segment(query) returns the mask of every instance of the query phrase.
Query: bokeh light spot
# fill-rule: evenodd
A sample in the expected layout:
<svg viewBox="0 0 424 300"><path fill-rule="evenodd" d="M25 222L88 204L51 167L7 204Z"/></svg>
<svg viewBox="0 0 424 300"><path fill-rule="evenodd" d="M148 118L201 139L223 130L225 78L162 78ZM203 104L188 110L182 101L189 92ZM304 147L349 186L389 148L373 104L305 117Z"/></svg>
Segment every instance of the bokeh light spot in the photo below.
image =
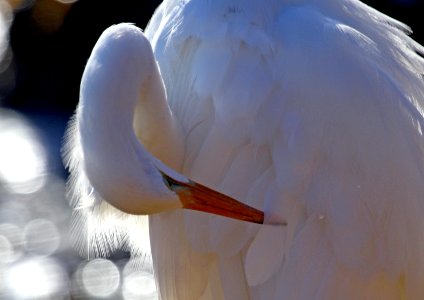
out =
<svg viewBox="0 0 424 300"><path fill-rule="evenodd" d="M82 271L82 280L84 288L90 296L104 298L108 297L117 291L120 283L120 276L119 271L115 264L109 260L103 259L95 259L95 260L88 262L84 267Z"/></svg>
<svg viewBox="0 0 424 300"><path fill-rule="evenodd" d="M7 237L0 235L0 264L4 264L13 261L14 254L13 251L13 247Z"/></svg>
<svg viewBox="0 0 424 300"><path fill-rule="evenodd" d="M18 226L12 224L6 223L2 223L4 224L0 224L0 237L2 237L1 247L1 251L6 255L1 257L1 262L10 262L15 260L19 258L22 254L22 250L23 240L21 230Z"/></svg>
<svg viewBox="0 0 424 300"><path fill-rule="evenodd" d="M157 298L155 281L153 275L153 274L143 271L134 271L129 274L124 278L123 287L123 291L122 291L124 299L126 300L145 299L143 300L151 299L155 299Z"/></svg>
<svg viewBox="0 0 424 300"><path fill-rule="evenodd" d="M133 300L138 299L149 300L158 299L157 289L154 277L153 272L151 261L149 256L138 256L140 257L133 258L126 263L122 273L123 279L122 295L125 300Z"/></svg>
<svg viewBox="0 0 424 300"><path fill-rule="evenodd" d="M45 162L46 160L44 150L38 142L35 134L31 128L25 122L21 117L4 112L3 118L0 123L0 155L0 178L6 183L6 187L12 192L19 193L31 193L36 191L42 187L44 183L44 177L46 170Z"/></svg>
<svg viewBox="0 0 424 300"><path fill-rule="evenodd" d="M37 258L37 257L19 263L11 267L6 274L6 278L7 286L11 289L11 293L15 295L15 299L43 299L56 294L62 293L63 287L67 280L63 269L55 260L46 258Z"/></svg>
<svg viewBox="0 0 424 300"><path fill-rule="evenodd" d="M58 248L60 244L60 235L57 228L55 224L48 220L44 219L37 219L30 222L25 226L24 231L24 239L26 248L28 251L43 255L50 255L54 253Z"/></svg>

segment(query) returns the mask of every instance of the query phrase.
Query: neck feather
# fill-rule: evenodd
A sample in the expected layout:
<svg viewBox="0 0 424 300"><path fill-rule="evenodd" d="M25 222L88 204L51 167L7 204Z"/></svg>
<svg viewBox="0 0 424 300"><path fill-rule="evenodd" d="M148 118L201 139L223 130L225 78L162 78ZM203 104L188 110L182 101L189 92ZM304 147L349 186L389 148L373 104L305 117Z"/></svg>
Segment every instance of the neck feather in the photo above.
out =
<svg viewBox="0 0 424 300"><path fill-rule="evenodd" d="M138 140L134 131L134 112L139 122L141 117L146 125L140 132L152 130L154 126L150 124L159 116L169 128L161 128L162 130L173 129L174 122L166 102L165 93L150 45L140 30L130 25L124 24L111 27L105 31L96 45L86 66L81 85L80 104L77 114L78 127L84 158L85 171L92 185L103 198L118 208L127 212L138 214L152 213L180 206L176 196L165 187L162 176L158 170L156 160Z"/></svg>

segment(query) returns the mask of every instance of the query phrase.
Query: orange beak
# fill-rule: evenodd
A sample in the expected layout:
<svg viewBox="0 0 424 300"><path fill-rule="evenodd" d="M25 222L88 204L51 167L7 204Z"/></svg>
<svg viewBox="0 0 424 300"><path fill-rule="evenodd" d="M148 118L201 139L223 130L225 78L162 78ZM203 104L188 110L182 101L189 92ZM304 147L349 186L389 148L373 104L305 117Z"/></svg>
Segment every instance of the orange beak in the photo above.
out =
<svg viewBox="0 0 424 300"><path fill-rule="evenodd" d="M177 194L183 206L183 208L188 209L201 211L249 222L263 224L264 220L264 213L261 211L236 200L228 196L214 190L192 181L184 182L179 181L163 173L162 174L169 188Z"/></svg>

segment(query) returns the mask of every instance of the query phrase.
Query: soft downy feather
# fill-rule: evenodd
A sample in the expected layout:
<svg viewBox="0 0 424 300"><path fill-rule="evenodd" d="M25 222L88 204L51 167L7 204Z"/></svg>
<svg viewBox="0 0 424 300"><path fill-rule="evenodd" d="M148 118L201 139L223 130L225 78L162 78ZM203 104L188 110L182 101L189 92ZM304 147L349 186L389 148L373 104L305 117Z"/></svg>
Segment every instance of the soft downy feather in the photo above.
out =
<svg viewBox="0 0 424 300"><path fill-rule="evenodd" d="M73 222L71 228L71 239L77 251L82 255L88 258L102 257L111 255L115 251L119 249L131 251L134 256L142 257L140 268L153 273L153 268L149 241L148 222L148 216L133 216L123 213L112 206L102 199L100 195L95 192L85 174L83 164L83 155L81 147L78 126L74 117L69 123L65 138L65 142L62 152L65 165L70 172L70 176L68 180L68 197L74 210Z"/></svg>

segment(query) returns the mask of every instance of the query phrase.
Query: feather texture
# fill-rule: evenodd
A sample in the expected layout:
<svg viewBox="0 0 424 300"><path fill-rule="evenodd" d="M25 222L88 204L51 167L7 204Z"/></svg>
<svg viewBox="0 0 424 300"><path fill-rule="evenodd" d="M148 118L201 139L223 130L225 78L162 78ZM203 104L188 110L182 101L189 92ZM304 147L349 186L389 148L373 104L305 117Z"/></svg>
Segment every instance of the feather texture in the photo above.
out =
<svg viewBox="0 0 424 300"><path fill-rule="evenodd" d="M258 231L258 226L190 212L174 213L185 224L184 232L189 242L187 247L204 254L203 264L217 264L218 268L208 268L209 278L219 276L224 297L228 299L357 299L418 299L424 292L419 282L424 279L422 217L424 202L422 116L424 85L420 76L424 71L423 59L415 52L423 52L423 48L408 37L410 28L357 1L267 1L266 6L256 1L164 1L145 31L152 43L167 89L170 106L180 121L186 135L186 150L183 171L186 175L268 212L268 218L285 218L288 222L288 227L278 233ZM163 256L181 257L173 244L152 226L152 245L170 250L155 257L160 290L167 290L167 284L162 283L161 268L174 268L180 276L182 270L162 262ZM189 289L193 285L188 284L181 289ZM197 270L206 270L199 263Z"/></svg>
<svg viewBox="0 0 424 300"><path fill-rule="evenodd" d="M410 29L405 25L355 0L269 0L264 2L247 0L165 0L156 11L145 32L152 45L166 89L166 97L173 114L180 124L184 141L184 159L173 167L189 177L265 211L268 222L285 219L288 226L277 228L248 224L202 213L178 210L150 216L150 238L155 274L161 299L420 299L424 294L424 218L424 140L422 135L424 98L424 59L416 53L424 53L424 49L409 37ZM108 205L93 191L80 165L82 158L75 127L71 126L66 157L74 176L71 180L77 208L84 212L78 224L90 226L88 241L98 245L95 252L102 254L128 243L135 252L149 251L148 247L137 245L135 241L146 240L139 231L142 217L127 216ZM161 135L160 130L149 125L149 136ZM146 128L136 123L140 137Z"/></svg>

